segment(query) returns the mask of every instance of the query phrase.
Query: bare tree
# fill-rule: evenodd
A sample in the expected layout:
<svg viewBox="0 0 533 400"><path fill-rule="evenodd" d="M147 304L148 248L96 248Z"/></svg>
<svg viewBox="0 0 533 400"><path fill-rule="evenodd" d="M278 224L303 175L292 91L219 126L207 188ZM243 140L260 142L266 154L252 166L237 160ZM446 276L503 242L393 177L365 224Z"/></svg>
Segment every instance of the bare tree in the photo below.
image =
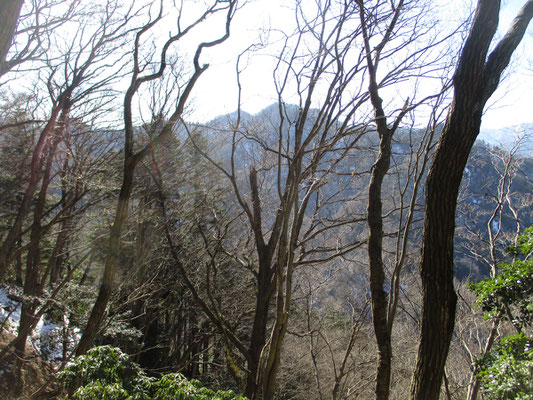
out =
<svg viewBox="0 0 533 400"><path fill-rule="evenodd" d="M2 22L0 33L0 62L2 65L5 61L7 54L12 43L21 9L23 4L23 0L2 0L0 3L0 19Z"/></svg>
<svg viewBox="0 0 533 400"><path fill-rule="evenodd" d="M117 21L115 17L120 12L117 3L111 0L101 14L95 14L99 20L100 26L96 31L89 33L87 29L82 29L66 44L58 38L58 43L64 44L65 48L56 50L61 54L48 57L47 64L48 75L44 80L44 84L50 95L50 105L49 114L36 142L32 152L28 182L14 220L0 247L0 281L3 281L16 249L15 243L20 239L24 223L31 207L31 202L40 182L46 187L46 162L53 159L57 148L62 139L62 130L70 118L74 105L83 110L82 104L92 103L92 112L97 113L98 109L107 103L107 96L103 94L103 89L107 87L121 75L116 73L120 69L121 57L116 53L129 33L129 23L135 14L132 9L127 10L122 20ZM108 58L113 54L116 58L110 62Z"/></svg>
<svg viewBox="0 0 533 400"><path fill-rule="evenodd" d="M374 122L379 138L379 150L372 168L368 191L367 221L369 228L368 250L369 262L369 278L374 330L378 348L378 362L376 382L376 399L389 399L393 349L390 341L399 298L400 275L406 256L408 241L418 199L418 193L439 119L439 111L447 90L446 77L446 50L431 61L422 61L437 48L445 49L444 44L454 33L433 36L431 25L424 25L425 14L429 13L428 6L403 1L366 3L361 1L357 5L366 57L369 85L368 91L374 114ZM405 182L399 190L400 209L394 215L399 217L395 259L390 284L391 289L387 294L385 287L387 278L384 257L384 237L385 233L382 191L384 181L394 160L392 146L394 137L407 115L422 105L431 105L433 109L425 134L414 140L419 141L418 150L411 149L416 158L412 166L407 167ZM424 70L436 73L440 68L444 86L427 97L417 95L416 91L404 99L403 107L397 104L394 111L388 113L380 92L383 87L399 83L406 74L412 79L424 79ZM391 53L397 55L392 65L387 65L387 58ZM407 39L397 43L397 38L407 33ZM408 49L405 59L400 56L402 49ZM417 48L423 39L428 43L424 46ZM404 203L409 188L411 198ZM380 73L379 66L390 70ZM397 168L396 173L403 174Z"/></svg>
<svg viewBox="0 0 533 400"><path fill-rule="evenodd" d="M43 262L43 238L59 222L67 223L73 217L76 206L87 193L88 187L78 182L63 188L63 198L56 204L49 205L53 189L62 168L68 168L68 163L57 164L60 145L64 140L67 145L76 137L87 134L86 123L74 117L81 110L97 114L108 101L101 91L106 89L120 76L121 58L117 50L129 33L129 24L134 15L131 8L122 13L116 2L109 1L101 14L95 11L93 17L100 23L97 29L89 31L89 24L80 27L79 33L70 39L66 48L57 48L58 54L48 60L48 74L45 81L51 100L51 115L40 134L32 153L29 182L26 187L14 221L1 246L2 273L5 274L15 255L26 251L24 272L20 274L23 279L23 299L17 336L1 351L0 358L4 356L10 348L14 347L17 360L17 372L20 376L25 356L26 340L51 302L72 274L68 274L52 291L53 295L40 303L44 289L59 252L64 245L66 232L57 236L55 245L56 250L47 264ZM22 240L25 233L29 234L29 242L22 247ZM33 217L27 229L23 229L29 214ZM110 61L111 54L115 60ZM24 380L19 379L20 386Z"/></svg>
<svg viewBox="0 0 533 400"><path fill-rule="evenodd" d="M200 64L200 57L205 49L215 46L225 41L229 36L231 22L237 9L237 0L214 0L201 15L183 27L182 15L186 11L182 8L178 10L177 25L178 32L165 41L160 51L157 63L158 68L152 73L146 71L155 54L149 55L147 59L143 59L141 42L149 31L163 19L163 3L161 2L158 14L142 27L136 34L133 52L133 68L130 85L124 97L124 132L125 138L123 176L116 212L111 228L104 269L98 296L93 307L85 329L76 351L77 355L84 354L91 346L97 334L103 319L114 285L114 277L119 254L122 229L127 217L127 209L134 183L134 175L137 164L162 140L172 134L175 126L181 119L186 105L193 88L200 77L208 68L208 64ZM218 38L198 44L193 58L193 72L187 79L185 84L181 87L173 110L166 121L160 127L149 143L137 151L134 147L135 141L133 107L133 99L141 87L147 83L161 78L167 67L167 54L171 46L182 39L201 23L208 23L212 20L208 17L220 13L225 13L223 32Z"/></svg>
<svg viewBox="0 0 533 400"><path fill-rule="evenodd" d="M466 161L479 131L484 107L487 101L497 88L501 74L507 66L514 51L520 42L533 15L533 1L528 1L516 17L511 27L489 54L489 50L497 28L501 1L479 0L469 35L460 56L454 78L454 97L426 182L426 204L422 251L421 274L423 286L423 300L422 323L418 356L411 387L411 399L438 399L444 371L444 367L453 331L457 297L454 289L453 246L457 197Z"/></svg>
<svg viewBox="0 0 533 400"><path fill-rule="evenodd" d="M311 8L296 7L297 33L285 37L275 70L278 103L265 110L262 121L246 123L239 106L236 118L229 123L229 128L217 130L219 136L224 132L228 135L229 149L227 158L221 161L211 154L202 153L220 170L230 183L241 217L237 220L246 227L246 254L231 253L231 257L242 263L243 271L252 275L256 289L252 320L245 341L234 334L216 302L202 298L191 283L191 289L207 314L240 354L245 363L239 368L246 373L244 394L249 397L270 399L274 396L284 340L288 330L295 271L306 266L332 260L362 245L363 241L334 233L363 218L355 215L343 216L339 211L342 197L353 178L350 167L343 161L366 132L364 124L354 125L354 117L368 98L358 79L364 68L362 50L354 45L361 30L352 31L353 14L348 4L316 2ZM284 102L293 92L298 105L293 106ZM194 128L190 127L190 137L194 142ZM238 64L238 84L241 71Z"/></svg>
<svg viewBox="0 0 533 400"><path fill-rule="evenodd" d="M80 0L25 0L1 0L0 5L0 18L2 25L0 32L0 77L21 64L39 60L44 54L50 50L52 32L56 29L70 20L80 11Z"/></svg>
<svg viewBox="0 0 533 400"><path fill-rule="evenodd" d="M277 130L275 137L241 121L240 109L233 124L231 154L229 162L223 163L206 154L230 181L252 236L257 259L257 302L251 334L251 347L244 355L248 381L245 395L256 396L260 387L264 396L272 396L279 363L279 356L287 329L290 312L294 271L300 266L321 260L304 261L307 256L319 253L320 241L350 218L328 219L328 207L335 203L340 204L342 195L331 193L333 177L342 177L347 157L354 152L360 139L371 131L361 107L370 99L375 111L375 122L383 141L382 156L372 171L376 183L370 187L373 194L369 209L374 241L368 250L380 257L377 268L372 256L373 273L381 271L381 281L372 274L371 281L374 288L374 317L388 343L381 348L387 368L382 376L390 375L390 335L399 297L399 276L404 262L410 226L416 205L417 193L424 171L438 117L431 120L427 135L419 148L420 164L415 165L414 192L407 208L408 215L399 235L397 264L394 269L393 294L388 308L384 287L385 269L381 260L383 231L380 193L382 181L388 170L391 154L392 137L405 115L417 106L433 97L442 102L442 93L395 108L394 124L389 128L378 89L395 83L407 76L422 75L422 56L443 42L448 36L432 41L426 48L416 50L396 65L389 63L390 70L378 82L377 65L381 60L386 65L391 55L417 41L405 33L406 40L384 49L397 36L396 25L400 20L402 32L405 26L403 1L387 11L388 3L382 2L369 6L317 2L316 15L297 9L298 31L294 38L289 37L276 70L279 100L277 111L271 106L271 123ZM285 104L283 99L293 89L300 101L297 111ZM271 296L276 303L271 336L266 335ZM386 382L380 381L377 387L388 397L389 377ZM370 80L369 92L358 86L367 75ZM414 30L420 30L420 20L410 16ZM300 48L304 43L316 52L302 54ZM351 53L351 46L361 44L362 53ZM245 347L238 338L230 336L238 349ZM355 87L359 91L352 97L342 97ZM215 305L207 314L220 318ZM425 66L430 70L444 59L437 57L434 64ZM352 123L356 115L364 122L357 126ZM241 157L252 152L244 167ZM384 35L380 36L380 27L373 24L382 21ZM346 31L358 21L359 29ZM372 52L370 41L380 43ZM360 216L353 215L352 222L360 221ZM244 185L246 170L249 187ZM321 99L322 89L327 94ZM379 312L384 318L377 318Z"/></svg>
<svg viewBox="0 0 533 400"><path fill-rule="evenodd" d="M477 151L473 150L461 192L458 205L458 217L462 221L457 231L467 257L486 268L482 272L494 279L498 273L498 266L508 258L501 251L510 245L516 246L523 224L520 211L531 204L526 200L530 193L522 193L532 186L518 189L515 180L519 181L521 166L525 160L518 154L522 141L527 141L526 137L518 137L511 149L491 148L487 145L477 146ZM458 314L460 318L456 331L462 346L466 350L468 367L474 366L477 358L483 357L488 354L500 333L501 315L484 324L478 320L482 317L472 309L473 297L471 293L463 293L459 300L462 304L462 313ZM475 400L479 392L481 380L477 376L478 368L472 367L467 395L468 400ZM482 161L488 162L488 167L483 168ZM491 177L484 174L487 169ZM463 189L470 186L468 193Z"/></svg>

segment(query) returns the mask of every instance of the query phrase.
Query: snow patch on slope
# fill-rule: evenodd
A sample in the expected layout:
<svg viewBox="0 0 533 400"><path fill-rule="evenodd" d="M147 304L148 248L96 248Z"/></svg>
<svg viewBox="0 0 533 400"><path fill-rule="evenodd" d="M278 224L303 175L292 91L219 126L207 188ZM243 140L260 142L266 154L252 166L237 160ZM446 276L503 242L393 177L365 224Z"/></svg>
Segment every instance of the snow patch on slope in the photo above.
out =
<svg viewBox="0 0 533 400"><path fill-rule="evenodd" d="M55 362L62 362L64 353L67 355L75 347L81 336L81 331L77 328L72 328L67 317L63 315L63 320L61 324L48 320L42 316L29 338L29 343L44 359ZM8 292L5 287L0 286L0 331L5 331L12 335L16 336L21 316L21 303L12 297L22 297L20 293L14 292Z"/></svg>

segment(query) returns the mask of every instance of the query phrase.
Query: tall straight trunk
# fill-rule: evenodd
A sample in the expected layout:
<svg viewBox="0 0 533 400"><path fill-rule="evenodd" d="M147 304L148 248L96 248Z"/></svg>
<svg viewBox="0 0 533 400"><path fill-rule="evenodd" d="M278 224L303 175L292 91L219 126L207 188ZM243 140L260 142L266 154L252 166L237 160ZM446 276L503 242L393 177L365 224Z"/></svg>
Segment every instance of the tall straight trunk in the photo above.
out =
<svg viewBox="0 0 533 400"><path fill-rule="evenodd" d="M276 263L276 282L275 287L277 292L276 297L276 308L274 325L267 345L265 347L264 356L261 362L260 368L262 392L262 399L267 400L271 400L274 398L277 376L280 364L280 355L284 338L286 333L288 321L288 314L292 289L291 284L291 275L292 273L289 258L290 256L286 241L287 235L287 228L288 222L286 217L282 229L281 239L278 249L278 255ZM284 275L284 269L286 269L286 275Z"/></svg>
<svg viewBox="0 0 533 400"><path fill-rule="evenodd" d="M104 318L107 305L112 294L116 265L118 261L120 250L120 242L123 225L125 224L128 205L131 194L133 188L135 165L130 158L126 158L124 164L124 170L123 179L114 220L112 224L108 244L105 265L99 292L85 329L76 349L76 355L78 356L86 353L92 345Z"/></svg>
<svg viewBox="0 0 533 400"><path fill-rule="evenodd" d="M54 284L59 280L62 264L67 257L65 253L69 246L69 237L72 232L72 213L70 210L65 216L65 218L61 224L53 250L48 263L47 270L48 274L42 276L42 286L44 286L44 281L48 279L49 281L50 288L53 288Z"/></svg>
<svg viewBox="0 0 533 400"><path fill-rule="evenodd" d="M374 120L380 140L379 154L372 168L368 190L367 219L369 230L368 246L369 266L369 280L372 310L372 318L375 336L378 349L378 364L376 373L375 400L389 400L392 363L391 331L388 327L393 325L388 320L388 297L385 291L385 275L383 259L383 224L382 189L383 181L389 169L392 152L392 138L406 111L407 103L389 129L387 118L379 92L377 72L382 50L389 41L403 9L404 1L400 0L393 11L386 32L377 46L371 45L371 35L367 26L367 18L363 1L359 3L359 14L366 53L366 63L368 68L369 86L368 90L374 113Z"/></svg>
<svg viewBox="0 0 533 400"><path fill-rule="evenodd" d="M254 320L252 327L249 349L249 359L247 367L248 371L246 378L246 385L244 394L248 399L256 399L259 391L259 383L257 379L259 374L260 358L266 341L268 316L270 307L271 295L272 278L269 272L269 262L266 268L262 268L263 272L258 275L258 292L256 298L256 302Z"/></svg>
<svg viewBox="0 0 533 400"><path fill-rule="evenodd" d="M422 321L417 361L411 385L411 399L430 400L439 398L446 360L453 331L457 298L454 288L453 245L457 196L466 162L479 131L484 106L497 87L502 73L508 64L512 54L520 42L533 15L533 0L529 0L518 15L507 33L487 57L489 47L497 29L501 1L493 0L479 0L472 26L460 57L454 78L454 98L433 159L426 183L426 203L422 250L421 273L423 293Z"/></svg>
<svg viewBox="0 0 533 400"><path fill-rule="evenodd" d="M374 331L378 348L378 365L376 375L376 400L387 400L389 396L392 354L391 337L387 327L387 295L384 290L385 276L382 256L383 246L382 190L382 183L390 165L392 135L385 125L383 134L380 134L380 152L377 160L372 169L371 179L369 185L367 216L369 231L368 245L370 290L372 302L372 312Z"/></svg>
<svg viewBox="0 0 533 400"><path fill-rule="evenodd" d="M48 262L46 273L43 275L41 285L44 288L47 279L51 289L54 285L59 279L60 275L60 270L64 261L68 258L67 251L69 244L69 239L72 233L73 227L73 219L74 207L68 205L72 196L67 187L65 180L67 176L70 157L67 153L63 165L62 169L60 172L60 178L62 182L61 197L60 203L63 210L67 207L69 207L61 223L54 248Z"/></svg>

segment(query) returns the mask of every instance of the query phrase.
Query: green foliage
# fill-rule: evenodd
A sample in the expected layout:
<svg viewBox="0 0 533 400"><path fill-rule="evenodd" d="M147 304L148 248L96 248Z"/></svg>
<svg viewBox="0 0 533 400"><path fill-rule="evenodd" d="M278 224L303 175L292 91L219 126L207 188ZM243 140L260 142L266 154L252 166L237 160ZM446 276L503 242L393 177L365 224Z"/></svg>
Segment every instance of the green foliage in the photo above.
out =
<svg viewBox="0 0 533 400"><path fill-rule="evenodd" d="M524 234L519 237L518 246L510 249L510 253L517 256L521 253L523 258L508 264L501 265L500 273L496 278L469 285L471 289L477 294L479 307L484 311L487 318L497 316L511 321L520 332L518 335L504 337L497 344L494 350L477 361L478 376L481 380L483 390L487 399L533 399L533 338L524 334L523 330L531 326L533 321L533 259L531 255L533 251L533 229L529 228Z"/></svg>
<svg viewBox="0 0 533 400"><path fill-rule="evenodd" d="M529 227L529 228L525 230L524 234L520 235L517 242L517 246L509 246L506 251L512 255L519 255L521 252L526 258L530 256L533 251L533 227Z"/></svg>
<svg viewBox="0 0 533 400"><path fill-rule="evenodd" d="M100 399L111 400L128 400L132 398L128 393L119 383L115 383L105 384L100 381L96 381L88 384L77 389L73 395L69 399L81 400L85 399L94 400Z"/></svg>
<svg viewBox="0 0 533 400"><path fill-rule="evenodd" d="M523 326L531 325L533 318L533 258L528 256L533 252L533 231L530 227L524 234L520 236L517 249L523 254L524 259L515 261L509 264L504 264L500 265L500 272L497 277L477 283L471 283L470 288L478 295L478 305L488 318L498 315L502 315L504 319L512 320L513 324ZM515 312L508 314L511 309Z"/></svg>
<svg viewBox="0 0 533 400"><path fill-rule="evenodd" d="M103 337L105 343L112 343L116 346L131 349L136 347L142 335L141 331L132 326L130 322L132 317L132 310L126 310L126 311L117 313L108 324L105 330Z"/></svg>
<svg viewBox="0 0 533 400"><path fill-rule="evenodd" d="M84 399L134 400L149 399L150 378L146 377L140 367L135 363L129 360L128 356L116 348L109 346L100 346L89 350L86 355L79 357L59 375L59 379L62 381L70 395L69 399Z"/></svg>
<svg viewBox="0 0 533 400"><path fill-rule="evenodd" d="M178 373L164 375L161 379L153 383L152 386L153 400L164 400L169 399L184 400L188 399L207 400L245 400L245 398L237 395L231 391L215 391L201 386L200 382L196 380L188 380L182 375Z"/></svg>
<svg viewBox="0 0 533 400"><path fill-rule="evenodd" d="M520 334L519 335L509 336L500 340L494 351L478 362L479 371L477 375L481 378L484 391L487 399L501 400L508 399L533 399L533 339Z"/></svg>
<svg viewBox="0 0 533 400"><path fill-rule="evenodd" d="M129 360L128 356L116 348L108 346L102 346L91 349L85 356L79 357L58 376L69 392L68 400L162 400L170 399L181 400L189 399L204 400L245 400L245 398L237 395L231 391L215 391L201 386L200 382L196 380L188 380L179 373L163 375L159 380L147 377L137 364Z"/></svg>
<svg viewBox="0 0 533 400"><path fill-rule="evenodd" d="M494 279L483 281L470 285L471 289L478 295L478 304L482 311L485 312L487 317L491 317L501 313L507 319L511 318L506 312L506 307L512 306L517 309L517 313L513 313L515 319L512 323L517 323L523 326L531 324L533 316L533 259L526 261L519 260L509 264L505 264L501 266L500 274Z"/></svg>
<svg viewBox="0 0 533 400"><path fill-rule="evenodd" d="M80 328L84 328L92 305L94 303L96 295L93 287L86 285L79 285L78 283L83 272L78 269L73 275L72 279L64 285L63 289L57 295L56 300L47 311L46 315L48 319L54 322L62 321L64 315L68 314L71 325Z"/></svg>

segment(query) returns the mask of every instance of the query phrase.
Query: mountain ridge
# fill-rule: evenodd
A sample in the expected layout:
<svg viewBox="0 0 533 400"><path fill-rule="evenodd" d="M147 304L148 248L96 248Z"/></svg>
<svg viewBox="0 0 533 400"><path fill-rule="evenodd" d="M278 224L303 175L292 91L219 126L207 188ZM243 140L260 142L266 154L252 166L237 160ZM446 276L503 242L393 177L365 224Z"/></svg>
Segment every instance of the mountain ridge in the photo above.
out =
<svg viewBox="0 0 533 400"><path fill-rule="evenodd" d="M487 128L481 129L478 139L483 141L491 145L494 145L509 150L518 145L518 153L523 156L533 156L533 123L524 123L505 127L492 129L493 128Z"/></svg>

